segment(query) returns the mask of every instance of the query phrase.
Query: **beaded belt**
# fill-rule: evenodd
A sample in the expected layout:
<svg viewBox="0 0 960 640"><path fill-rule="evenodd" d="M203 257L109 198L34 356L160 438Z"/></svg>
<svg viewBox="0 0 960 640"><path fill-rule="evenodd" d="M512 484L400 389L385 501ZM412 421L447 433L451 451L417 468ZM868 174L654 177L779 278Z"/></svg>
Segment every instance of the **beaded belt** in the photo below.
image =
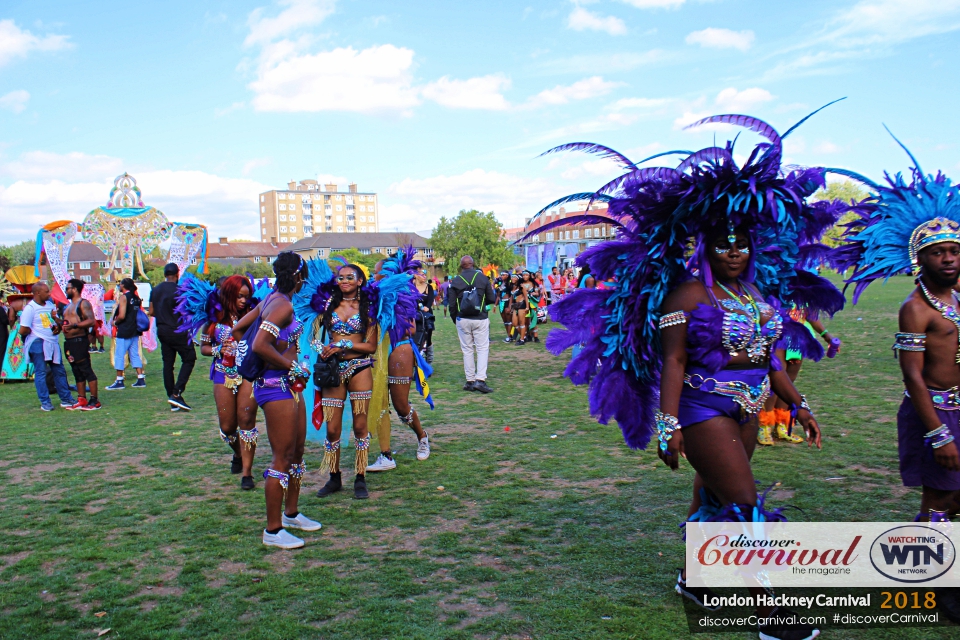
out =
<svg viewBox="0 0 960 640"><path fill-rule="evenodd" d="M288 391L288 383L286 375L282 375L279 377L261 378L255 381L253 386L257 389L270 388L278 388L284 391Z"/></svg>
<svg viewBox="0 0 960 640"><path fill-rule="evenodd" d="M699 374L690 375L685 373L684 383L694 389L709 393L731 398L735 402L746 412L752 414L760 411L771 392L769 376L765 376L761 384L756 386L752 386L742 381L719 381L713 378L706 378Z"/></svg>
<svg viewBox="0 0 960 640"><path fill-rule="evenodd" d="M960 410L960 387L955 387L945 390L927 389L935 408L939 410L952 411ZM909 398L910 396L908 392L904 390L904 395Z"/></svg>

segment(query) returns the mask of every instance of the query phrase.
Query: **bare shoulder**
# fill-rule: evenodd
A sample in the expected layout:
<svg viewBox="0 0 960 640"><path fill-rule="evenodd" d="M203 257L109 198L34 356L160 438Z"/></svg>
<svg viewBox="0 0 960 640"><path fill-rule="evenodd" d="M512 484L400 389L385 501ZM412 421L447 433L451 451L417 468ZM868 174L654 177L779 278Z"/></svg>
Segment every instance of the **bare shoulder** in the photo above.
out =
<svg viewBox="0 0 960 640"><path fill-rule="evenodd" d="M690 312L699 304L710 302L704 285L699 280L691 279L681 284L668 294L662 307L665 312L669 312L681 310Z"/></svg>
<svg viewBox="0 0 960 640"><path fill-rule="evenodd" d="M935 311L923 298L916 288L906 298L902 304L899 311L899 322L900 330L907 332L921 333L926 330L931 320L937 315Z"/></svg>

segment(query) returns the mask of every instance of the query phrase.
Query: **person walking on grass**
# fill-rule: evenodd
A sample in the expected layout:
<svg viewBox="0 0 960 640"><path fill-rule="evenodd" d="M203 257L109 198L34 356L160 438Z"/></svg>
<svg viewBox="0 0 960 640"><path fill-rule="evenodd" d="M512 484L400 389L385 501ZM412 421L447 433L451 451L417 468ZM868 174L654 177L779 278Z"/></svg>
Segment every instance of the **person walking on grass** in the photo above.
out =
<svg viewBox="0 0 960 640"><path fill-rule="evenodd" d="M117 309L114 318L114 325L116 329L114 363L117 376L116 381L106 388L109 390L123 390L125 386L124 381L125 355L129 355L131 365L135 368L137 375L137 380L131 387L136 388L146 388L146 382L139 350L141 332L138 326L137 316L142 307L142 301L137 295L137 288L131 278L124 278L120 284L122 295L119 299Z"/></svg>
<svg viewBox="0 0 960 640"><path fill-rule="evenodd" d="M85 283L78 279L70 279L66 288L66 294L70 301L64 312L63 331L65 338L64 350L71 367L78 390L78 398L76 403L66 409L73 410L97 410L102 407L98 399L98 379L91 365L89 334L90 328L97 324L92 305L81 296ZM86 397L86 388L88 384L90 388L90 401Z"/></svg>
<svg viewBox="0 0 960 640"><path fill-rule="evenodd" d="M450 276L444 276L444 281L439 286L439 293L440 303L443 307L444 317L447 317L447 311L449 303Z"/></svg>
<svg viewBox="0 0 960 640"><path fill-rule="evenodd" d="M450 315L456 326L463 356L466 383L463 388L466 391L474 391L486 394L493 391L486 383L489 348L489 325L488 312L489 306L495 302L495 293L489 278L475 268L474 258L466 254L460 261L460 273L452 279L450 291L451 298Z"/></svg>
<svg viewBox="0 0 960 640"><path fill-rule="evenodd" d="M36 391L43 411L52 411L53 407L47 386L47 366L52 371L55 387L63 408L72 407L76 402L70 392L65 369L62 364L61 353L58 336L63 328L56 314L56 307L50 300L50 290L47 284L39 282L32 286L33 299L24 308L20 317L20 335L24 337L24 348L34 366L34 379Z"/></svg>
<svg viewBox="0 0 960 640"><path fill-rule="evenodd" d="M148 314L156 319L157 336L160 344L163 366L163 381L169 404L174 411L181 410L190 411L191 409L182 396L197 359L195 347L191 341L193 337L177 330L181 323L174 310L177 303L176 299L179 277L179 266L173 262L164 267L164 281L152 289ZM173 369L177 355L181 358L181 365L175 382Z"/></svg>

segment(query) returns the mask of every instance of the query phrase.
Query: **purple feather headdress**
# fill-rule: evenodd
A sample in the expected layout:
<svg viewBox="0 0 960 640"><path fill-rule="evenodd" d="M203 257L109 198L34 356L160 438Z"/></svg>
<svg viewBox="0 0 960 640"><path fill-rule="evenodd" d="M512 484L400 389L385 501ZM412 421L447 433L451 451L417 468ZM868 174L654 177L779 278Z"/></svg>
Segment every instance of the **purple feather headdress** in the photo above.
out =
<svg viewBox="0 0 960 640"><path fill-rule="evenodd" d="M551 332L546 347L556 353L576 343L584 347L564 371L574 384L589 384L590 409L602 424L616 419L630 448L645 448L653 432L653 414L658 405L661 358L658 324L664 299L673 288L696 273L705 281L711 278L703 250L706 242L733 227L748 232L752 248L745 278L753 282L764 296L788 304L802 304L815 312L835 313L842 305L842 295L830 282L802 268L818 250L810 249L845 211L844 207L809 203L810 196L825 184L824 168L786 170L781 166L782 141L797 125L781 136L768 124L746 115L719 115L692 124L725 123L755 131L764 137L741 167L734 161L734 142L697 151L667 152L656 157L677 154L685 156L676 167L642 167L608 148L584 143L560 146L546 153L573 150L599 154L618 161L627 172L591 194L576 194L560 200L603 200L609 204L606 218L591 212L542 225L520 241L558 226L605 223L616 229L616 238L586 249L576 260L600 281L613 283L612 290L578 290L551 307L551 316L567 328Z"/></svg>
<svg viewBox="0 0 960 640"><path fill-rule="evenodd" d="M176 331L185 333L192 338L204 325L216 322L217 314L222 311L222 307L217 287L191 274L186 274L180 281L177 290L175 312L182 322Z"/></svg>

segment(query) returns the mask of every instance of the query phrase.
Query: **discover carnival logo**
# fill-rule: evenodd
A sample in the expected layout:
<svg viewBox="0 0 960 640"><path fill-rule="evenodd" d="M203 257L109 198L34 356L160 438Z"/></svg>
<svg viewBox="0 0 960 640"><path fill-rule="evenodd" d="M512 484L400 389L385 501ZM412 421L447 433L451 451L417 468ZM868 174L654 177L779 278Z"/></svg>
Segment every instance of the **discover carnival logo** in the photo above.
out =
<svg viewBox="0 0 960 640"><path fill-rule="evenodd" d="M947 573L952 567L956 558L956 548L947 534L932 527L918 524L895 527L884 532L873 541L869 555L873 567L884 576L892 580L907 583L920 583L932 581Z"/></svg>

